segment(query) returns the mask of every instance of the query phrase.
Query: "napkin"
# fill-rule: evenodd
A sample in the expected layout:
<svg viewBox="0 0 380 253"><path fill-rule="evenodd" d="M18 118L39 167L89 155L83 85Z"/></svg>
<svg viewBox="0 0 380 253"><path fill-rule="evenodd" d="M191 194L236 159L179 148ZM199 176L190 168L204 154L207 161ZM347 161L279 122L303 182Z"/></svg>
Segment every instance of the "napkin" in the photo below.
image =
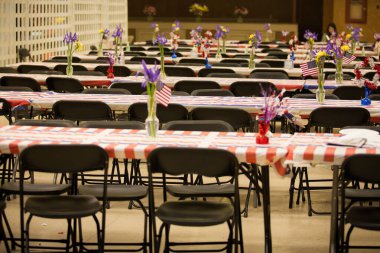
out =
<svg viewBox="0 0 380 253"><path fill-rule="evenodd" d="M367 140L368 139L355 135L346 135L341 137L340 137L328 142L327 145L343 146L354 147L358 147L358 148L362 147L366 144Z"/></svg>

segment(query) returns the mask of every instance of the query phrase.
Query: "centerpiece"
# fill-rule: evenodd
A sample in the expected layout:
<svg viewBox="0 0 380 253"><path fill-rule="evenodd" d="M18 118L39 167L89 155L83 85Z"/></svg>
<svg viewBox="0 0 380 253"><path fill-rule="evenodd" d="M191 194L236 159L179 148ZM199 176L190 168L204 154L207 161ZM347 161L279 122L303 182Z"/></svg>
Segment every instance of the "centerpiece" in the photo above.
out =
<svg viewBox="0 0 380 253"><path fill-rule="evenodd" d="M238 7L236 6L233 13L235 13L233 14L237 17L237 21L238 23L242 23L244 22L244 18L243 17L248 15L249 12L247 8L245 7Z"/></svg>
<svg viewBox="0 0 380 253"><path fill-rule="evenodd" d="M164 34L160 35L162 36L158 35L157 36L157 37L153 44L158 46L159 47L160 55L160 67L161 65L160 71L161 79L163 79L166 77L165 70L165 61L164 48L167 42L167 40Z"/></svg>
<svg viewBox="0 0 380 253"><path fill-rule="evenodd" d="M193 3L189 8L189 12L193 14L195 16L196 20L196 22L200 23L202 19L202 15L203 17L204 13L209 12L209 8L205 5L201 5L197 3Z"/></svg>
<svg viewBox="0 0 380 253"><path fill-rule="evenodd" d="M172 30L170 34L171 38L172 53L172 58L173 60L177 58L176 51L178 49L178 45L180 37L180 23L179 21L175 21L172 25Z"/></svg>
<svg viewBox="0 0 380 253"><path fill-rule="evenodd" d="M150 22L153 20L154 16L156 16L157 12L156 7L152 5L147 5L149 4L145 5L144 9L143 10L143 15L144 13L147 17L147 21Z"/></svg>
<svg viewBox="0 0 380 253"><path fill-rule="evenodd" d="M65 34L63 41L67 46L67 60L66 75L68 76L72 76L73 74L72 57L75 51L81 51L83 47L82 43L79 42L78 37L76 33L69 32Z"/></svg>
<svg viewBox="0 0 380 253"><path fill-rule="evenodd" d="M122 58L123 55L124 57L124 53L122 49L122 37L123 31L124 33L122 26L121 28L121 24L117 25L116 24L116 28L113 33L112 36L114 38L115 44L115 54L114 56L118 64L121 64ZM120 48L120 52L119 50Z"/></svg>
<svg viewBox="0 0 380 253"><path fill-rule="evenodd" d="M269 23L265 23L264 25L264 29L266 32L266 37L265 41L268 42L272 41L271 40L271 36L273 32L272 32L271 28L271 24Z"/></svg>
<svg viewBox="0 0 380 253"><path fill-rule="evenodd" d="M306 44L309 48L309 60L311 61L313 58L313 50L314 44L317 39L317 34L310 31L311 30L306 30L304 36L304 37L306 40Z"/></svg>
<svg viewBox="0 0 380 253"><path fill-rule="evenodd" d="M254 62L255 56L255 49L257 49L261 42L261 33L256 30L256 33L249 36L249 44L251 47L250 53L249 66L250 69L254 69L255 67L255 60Z"/></svg>
<svg viewBox="0 0 380 253"><path fill-rule="evenodd" d="M365 94L363 99L361 99L361 105L367 106L366 105L371 105L371 101L368 96L373 92L371 91L377 90L378 83L380 74L380 65L376 65L373 60L372 58L366 57L363 62L356 64L354 69L355 75L355 81L354 79L355 84L359 86L360 87L364 87ZM360 69L366 67L370 67L376 71L371 82L367 79L364 79Z"/></svg>
<svg viewBox="0 0 380 253"><path fill-rule="evenodd" d="M105 29L100 29L99 32L100 36L101 34L101 39L99 43L98 52L98 56L103 56L103 42L108 39L110 32L107 28Z"/></svg>
<svg viewBox="0 0 380 253"><path fill-rule="evenodd" d="M226 53L226 41L227 35L229 32L230 31L229 28L225 28L224 26L218 25L216 27L216 31L214 36L217 41L217 49L216 58L219 59L221 58L221 53ZM222 50L220 47L220 40L222 40Z"/></svg>
<svg viewBox="0 0 380 253"><path fill-rule="evenodd" d="M362 33L362 29L359 27L353 27L352 25L348 25L347 28L350 32L346 34L346 39L351 45L351 54L355 54L356 50L357 47L359 46L361 33Z"/></svg>
<svg viewBox="0 0 380 253"><path fill-rule="evenodd" d="M346 52L349 48L346 44L345 46L344 43L342 36L338 36L334 33L329 40L326 49L327 54L331 56L333 58L336 65L336 70L335 77L336 83L341 84L343 83L343 70L342 72L343 59Z"/></svg>

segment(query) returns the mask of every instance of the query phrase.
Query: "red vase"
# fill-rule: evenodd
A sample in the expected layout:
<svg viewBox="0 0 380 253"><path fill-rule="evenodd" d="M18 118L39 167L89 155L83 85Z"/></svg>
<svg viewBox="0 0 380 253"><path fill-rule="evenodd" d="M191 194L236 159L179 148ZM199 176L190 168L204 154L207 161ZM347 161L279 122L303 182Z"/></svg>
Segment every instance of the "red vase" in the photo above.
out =
<svg viewBox="0 0 380 253"><path fill-rule="evenodd" d="M107 74L108 72L107 77L107 78L112 79L114 78L113 70L113 66L109 66L108 70L107 68Z"/></svg>
<svg viewBox="0 0 380 253"><path fill-rule="evenodd" d="M268 144L269 142L269 137L266 136L266 135L269 130L269 123L270 122L266 123L262 121L259 121L259 131L256 137L256 143L259 144Z"/></svg>

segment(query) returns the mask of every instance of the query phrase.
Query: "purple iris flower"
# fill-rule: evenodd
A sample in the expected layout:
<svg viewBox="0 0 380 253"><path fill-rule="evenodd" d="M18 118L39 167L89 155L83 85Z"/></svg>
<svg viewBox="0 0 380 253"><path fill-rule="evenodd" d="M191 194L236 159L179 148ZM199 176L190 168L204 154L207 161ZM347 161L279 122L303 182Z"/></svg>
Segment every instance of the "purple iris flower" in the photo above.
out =
<svg viewBox="0 0 380 253"><path fill-rule="evenodd" d="M358 42L360 39L360 33L361 29L358 27L354 29L351 34L351 38Z"/></svg>
<svg viewBox="0 0 380 253"><path fill-rule="evenodd" d="M257 39L257 43L256 48L258 48L261 43L262 39L262 35L261 34L257 29L255 35Z"/></svg>
<svg viewBox="0 0 380 253"><path fill-rule="evenodd" d="M154 23L151 23L151 28L154 28L152 29L156 28L157 23L156 22L152 22Z"/></svg>
<svg viewBox="0 0 380 253"><path fill-rule="evenodd" d="M270 27L270 23L265 23L264 25L264 29L267 31L271 29Z"/></svg>
<svg viewBox="0 0 380 253"><path fill-rule="evenodd" d="M116 26L116 30L113 32L112 37L117 38L123 39L122 38L123 28L122 30L121 24L117 25Z"/></svg>
<svg viewBox="0 0 380 253"><path fill-rule="evenodd" d="M307 41L308 40L313 39L314 41L317 40L317 34L312 32L311 31L307 29L305 32L304 37Z"/></svg>
<svg viewBox="0 0 380 253"><path fill-rule="evenodd" d="M142 83L142 87L144 88L146 87L148 83L156 83L156 88L157 90L161 90L164 84L162 82L160 78L160 70L157 66L156 63L153 67L149 68L144 60L142 60L142 67L143 67L140 73L144 74L144 82Z"/></svg>
<svg viewBox="0 0 380 253"><path fill-rule="evenodd" d="M198 26L195 30L199 33L201 34L203 29L202 26Z"/></svg>
<svg viewBox="0 0 380 253"><path fill-rule="evenodd" d="M75 43L78 40L77 35L76 33L75 33L70 32L66 33L63 40L65 44Z"/></svg>
<svg viewBox="0 0 380 253"><path fill-rule="evenodd" d="M346 26L347 30L351 30L350 31L354 30L354 28L352 24L349 24Z"/></svg>
<svg viewBox="0 0 380 253"><path fill-rule="evenodd" d="M380 41L380 33L375 33L374 35L374 39L377 41Z"/></svg>
<svg viewBox="0 0 380 253"><path fill-rule="evenodd" d="M110 66L113 66L114 64L114 55L112 53L108 53L107 57L108 55L108 62Z"/></svg>
<svg viewBox="0 0 380 253"><path fill-rule="evenodd" d="M154 45L163 46L165 46L167 42L167 40L164 34L160 35L162 36L158 35L157 34L157 38L153 43Z"/></svg>

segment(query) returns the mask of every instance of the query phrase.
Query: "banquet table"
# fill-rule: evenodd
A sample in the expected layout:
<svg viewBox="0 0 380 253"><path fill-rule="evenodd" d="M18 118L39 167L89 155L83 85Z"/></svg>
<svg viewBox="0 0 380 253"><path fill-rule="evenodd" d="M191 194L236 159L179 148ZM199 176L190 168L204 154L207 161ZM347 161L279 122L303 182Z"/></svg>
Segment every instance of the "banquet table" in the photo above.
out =
<svg viewBox="0 0 380 253"><path fill-rule="evenodd" d="M302 76L302 72L300 68L294 68L290 69L284 68L260 68L260 70L281 70L286 72L290 77L299 78ZM57 65L66 63L43 62L29 62L27 63L15 63L8 66L16 69L19 65L42 65L52 69ZM213 67L213 69L230 69L234 71L238 74L245 76L249 76L253 70L246 67ZM108 66L108 64L78 63L73 63L73 65L81 65L85 67L89 70L94 70L98 66ZM133 72L137 72L141 70L141 64L126 64L122 65L127 67ZM197 75L200 70L204 68L204 66L191 66L191 67ZM335 73L337 69L333 68L325 68L324 71L327 72L331 72ZM369 72L374 72L373 70L367 69L363 69L362 72L363 75ZM344 71L354 73L354 69L347 69ZM149 65L147 66L151 67L154 65Z"/></svg>
<svg viewBox="0 0 380 253"><path fill-rule="evenodd" d="M306 80L292 79L258 79L236 78L227 78L205 77L200 80L207 81L213 81L218 83L223 89L228 89L232 83L240 81L245 82L255 81L256 82L271 82L276 86L278 90L284 89L291 91L304 88L313 90L318 88L317 80L311 79ZM81 82L83 86L92 87L108 87L114 82L142 82L144 78L141 76L117 77L110 79L104 76L90 76L74 75L70 78L74 78ZM47 77L66 77L61 75L32 74L0 73L0 78L4 76L26 77L33 78L42 85L45 85ZM168 76L162 81L172 89L177 82L186 80L189 81L199 81L200 79L196 77L180 77ZM350 80L345 80L342 84L338 84L333 80L325 80L325 90L332 90L340 86L355 86L354 82Z"/></svg>

